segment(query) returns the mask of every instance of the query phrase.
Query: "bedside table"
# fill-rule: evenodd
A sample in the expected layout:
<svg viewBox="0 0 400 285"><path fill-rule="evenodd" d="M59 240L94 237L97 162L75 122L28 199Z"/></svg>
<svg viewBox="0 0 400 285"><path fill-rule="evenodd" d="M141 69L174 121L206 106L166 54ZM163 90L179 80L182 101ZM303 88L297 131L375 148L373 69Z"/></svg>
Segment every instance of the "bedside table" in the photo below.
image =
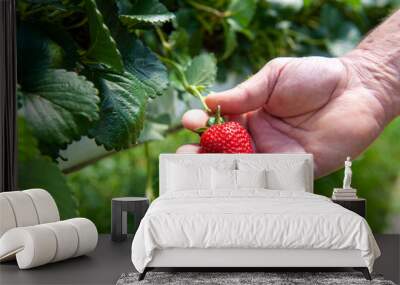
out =
<svg viewBox="0 0 400 285"><path fill-rule="evenodd" d="M122 197L118 198L113 198L111 203L112 209L112 214L111 237L112 241L124 241L127 237L127 213L133 214L134 218L134 226L136 230L145 214L149 206L149 200L144 197Z"/></svg>
<svg viewBox="0 0 400 285"><path fill-rule="evenodd" d="M344 200L330 199L335 203L340 205L343 207L356 213L364 218L366 217L366 200L362 198L358 198L349 200Z"/></svg>

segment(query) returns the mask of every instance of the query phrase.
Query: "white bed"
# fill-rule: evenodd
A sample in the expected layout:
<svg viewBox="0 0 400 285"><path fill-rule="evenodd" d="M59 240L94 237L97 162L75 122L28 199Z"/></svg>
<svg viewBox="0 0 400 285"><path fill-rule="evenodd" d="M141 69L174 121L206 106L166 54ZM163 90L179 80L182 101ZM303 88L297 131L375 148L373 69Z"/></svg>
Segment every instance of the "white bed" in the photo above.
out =
<svg viewBox="0 0 400 285"><path fill-rule="evenodd" d="M132 261L137 270L142 273L140 280L148 270L155 267L344 267L360 268L368 279L375 260L381 254L367 222L360 216L332 202L328 198L313 194L313 160L311 154L260 154L246 155L242 154L222 155L209 154L193 155L164 154L160 156L160 197L154 201L140 224L132 245ZM261 188L260 182L265 172L266 185ZM228 181L231 174L235 176L234 187Z"/></svg>

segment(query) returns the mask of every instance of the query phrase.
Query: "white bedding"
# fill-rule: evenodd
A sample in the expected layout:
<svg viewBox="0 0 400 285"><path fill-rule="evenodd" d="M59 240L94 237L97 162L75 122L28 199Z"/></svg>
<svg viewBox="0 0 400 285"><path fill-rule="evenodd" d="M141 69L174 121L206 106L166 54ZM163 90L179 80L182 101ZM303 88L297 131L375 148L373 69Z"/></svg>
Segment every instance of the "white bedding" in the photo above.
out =
<svg viewBox="0 0 400 285"><path fill-rule="evenodd" d="M379 249L367 223L362 217L332 202L328 198L308 192L248 189L237 191L221 191L208 194L204 192L190 191L166 193L154 201L141 222L132 244L132 261L136 269L141 273L152 258L154 249L177 248L254 248L325 249L359 249L367 267L372 272L373 262L380 254Z"/></svg>

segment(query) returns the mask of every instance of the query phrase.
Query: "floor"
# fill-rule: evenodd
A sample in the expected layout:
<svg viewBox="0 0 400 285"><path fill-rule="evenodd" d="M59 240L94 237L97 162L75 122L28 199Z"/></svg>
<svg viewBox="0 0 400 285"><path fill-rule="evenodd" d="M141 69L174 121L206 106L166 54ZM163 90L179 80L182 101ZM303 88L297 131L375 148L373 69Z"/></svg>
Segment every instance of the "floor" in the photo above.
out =
<svg viewBox="0 0 400 285"><path fill-rule="evenodd" d="M125 272L135 271L130 260L130 252L131 238L122 243L115 243L111 241L109 235L100 235L97 249L92 253L88 255L28 270L19 270L15 262L9 262L0 265L0 285L28 284L115 284L121 274ZM400 279L400 235L376 235L376 239L382 252L382 256L375 263L375 272L383 274L385 278L393 281L399 285Z"/></svg>
<svg viewBox="0 0 400 285"><path fill-rule="evenodd" d="M27 270L19 270L15 262L0 264L0 285L29 284L107 284L115 284L121 274L125 272L133 272L134 268L130 260L130 254L132 238L120 243L111 242L110 235L100 235L98 245L95 251L87 256L83 256Z"/></svg>

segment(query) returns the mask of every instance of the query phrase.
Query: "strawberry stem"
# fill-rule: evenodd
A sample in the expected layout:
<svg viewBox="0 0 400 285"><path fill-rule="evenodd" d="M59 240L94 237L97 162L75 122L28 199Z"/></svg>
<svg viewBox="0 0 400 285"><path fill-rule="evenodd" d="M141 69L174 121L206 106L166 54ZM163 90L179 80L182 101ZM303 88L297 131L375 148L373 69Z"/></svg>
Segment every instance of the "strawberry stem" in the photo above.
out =
<svg viewBox="0 0 400 285"><path fill-rule="evenodd" d="M221 117L221 108L219 104L215 113L215 114L209 118L207 122L207 126L210 126L208 127L218 124L226 123L222 115Z"/></svg>
<svg viewBox="0 0 400 285"><path fill-rule="evenodd" d="M206 112L210 112L211 111L207 105L205 101L205 96L203 96L200 92L195 86L191 85L185 87L186 91L191 94L200 99L201 102Z"/></svg>
<svg viewBox="0 0 400 285"><path fill-rule="evenodd" d="M206 112L211 112L205 101L205 96L202 95L197 86L189 84L186 78L186 76L183 70L183 68L179 63L174 61L169 58L158 55L158 57L162 62L171 66L175 69L177 73L177 77L179 78L180 82L185 90L190 94L198 98L203 106Z"/></svg>
<svg viewBox="0 0 400 285"><path fill-rule="evenodd" d="M216 117L216 124L221 124L222 122L221 113L221 109L220 105L217 106Z"/></svg>

